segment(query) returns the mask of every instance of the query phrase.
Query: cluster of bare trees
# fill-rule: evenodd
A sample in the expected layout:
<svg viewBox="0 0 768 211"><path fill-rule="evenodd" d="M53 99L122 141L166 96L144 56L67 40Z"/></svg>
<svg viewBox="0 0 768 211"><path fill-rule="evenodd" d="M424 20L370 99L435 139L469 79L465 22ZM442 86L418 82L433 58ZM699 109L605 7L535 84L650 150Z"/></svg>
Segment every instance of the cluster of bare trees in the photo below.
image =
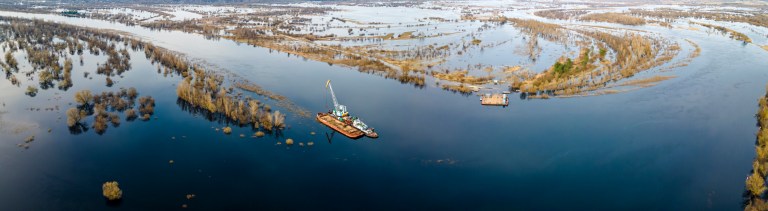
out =
<svg viewBox="0 0 768 211"><path fill-rule="evenodd" d="M150 119L151 115L155 114L154 113L155 100L150 96L146 96L139 98L139 113L142 119L142 120L147 121Z"/></svg>
<svg viewBox="0 0 768 211"><path fill-rule="evenodd" d="M522 31L532 37L529 41L530 52L535 52L536 46L535 38L541 37L553 42L568 43L570 38L579 38L585 40L577 43L582 49L576 58L563 57L547 70L536 75L532 75L526 72L515 73L510 79L513 89L519 89L534 96L538 94L553 95L570 95L583 94L607 86L609 82L615 82L621 79L631 77L638 72L650 69L670 61L680 49L677 44L666 42L661 39L629 32L622 34L615 34L595 29L568 29L556 24L544 23L539 21L511 18L499 18L491 21L510 22ZM613 18L621 14L597 14L587 18L591 20L601 20ZM632 19L636 17L626 16L630 18L620 20L627 24L640 24L642 19ZM609 52L613 53L613 62L607 61L606 56ZM618 19L610 22L619 21Z"/></svg>
<svg viewBox="0 0 768 211"><path fill-rule="evenodd" d="M186 77L190 68L189 62L184 58L174 53L162 48L157 47L150 43L144 43L140 41L136 40L132 40L131 43L142 43L135 46L139 47L143 47L146 57L151 60L153 64L158 63L165 67L170 69L174 72L181 75Z"/></svg>
<svg viewBox="0 0 768 211"><path fill-rule="evenodd" d="M632 26L642 25L646 24L646 20L642 18L628 15L620 13L592 13L580 17L580 20L585 21L605 22L622 24L625 25L634 25Z"/></svg>
<svg viewBox="0 0 768 211"><path fill-rule="evenodd" d="M768 174L768 92L764 96L759 99L759 109L756 116L759 129L756 138L755 147L756 157L753 161L752 167L752 171L745 181L747 194L745 210L768 210L768 204L764 198L764 194L767 189L765 182L765 179ZM768 87L766 87L766 91L768 91Z"/></svg>
<svg viewBox="0 0 768 211"><path fill-rule="evenodd" d="M231 35L227 38L298 55L315 60L352 67L357 67L358 71L375 74L420 86L424 86L424 77L406 73L400 73L391 67L398 66L400 70L409 71L414 70L423 71L426 65L419 64L423 60L442 58L450 54L448 49L429 47L420 48L410 51L384 51L380 53L371 50L364 55L357 54L359 49L348 49L338 46L315 46L312 42L316 40L332 38L335 34L317 35L313 33L305 33L305 26L310 20L301 15L318 15L334 10L333 8L280 6L270 5L269 10L265 10L243 15L226 15L214 18L212 14L200 14L209 16L201 19L177 21L171 20L162 20L150 21L140 24L144 27L155 29L177 30L217 36L222 29L221 25L236 25L235 29L227 31ZM186 62L165 51L156 51L152 45L147 45L143 48L149 58L177 71L182 74L186 74ZM95 54L106 51L110 58L107 64L102 64L96 72L110 74L114 68L119 73L124 66L130 68L118 54L109 51L105 43L98 42L91 44L91 40L86 40ZM133 16L105 15L94 13L91 18L110 20L133 24L136 20ZM308 45L280 43L284 40L306 40ZM387 64L373 57L379 57L394 61L395 65ZM150 8L135 8L158 13ZM108 75L107 82L108 86L112 84L112 79ZM132 49L137 50L135 46L132 41Z"/></svg>
<svg viewBox="0 0 768 211"><path fill-rule="evenodd" d="M382 76L386 78L395 79L403 83L413 84L416 86L424 86L424 76L408 74L408 72L393 68L394 65L385 64L382 59L353 47L343 47L339 45L330 46L328 45L320 45L309 42L299 44L292 42L279 42L286 37L260 35L259 33L247 32L252 30L243 28L236 31L234 36L229 38L249 43L255 45L297 55L310 59L327 63L333 65L339 65L351 67L356 67L358 71ZM409 62L401 62L404 60L392 59L394 63L400 63L399 69L408 69L409 65L417 63ZM263 37L265 39L253 39L247 36ZM247 37L235 37L239 35Z"/></svg>
<svg viewBox="0 0 768 211"><path fill-rule="evenodd" d="M70 58L66 58L64 64L63 74L61 80L58 85L59 89L66 90L73 86L72 78L71 78L73 66L72 61Z"/></svg>
<svg viewBox="0 0 768 211"><path fill-rule="evenodd" d="M112 22L116 22L131 26L135 26L138 21L134 15L132 14L120 13L116 14L104 13L96 12L92 12L90 13L89 13L88 17L92 19L97 19L104 20Z"/></svg>
<svg viewBox="0 0 768 211"><path fill-rule="evenodd" d="M522 31L532 36L540 37L550 41L557 42L561 42L567 39L567 32L562 26L555 24L547 23L535 20L528 19L510 18L502 18L497 21L512 23L516 27Z"/></svg>
<svg viewBox="0 0 768 211"><path fill-rule="evenodd" d="M757 11L753 12L742 11L722 12L703 11L691 10L687 11L683 10L667 9L657 9L653 10L639 9L630 9L628 13L635 16L659 18L670 21L682 18L688 18L707 19L716 21L735 22L745 23L757 26L768 27L768 14Z"/></svg>
<svg viewBox="0 0 768 211"><path fill-rule="evenodd" d="M589 12L588 10L574 9L554 9L550 10L542 10L534 12L534 15L546 18L553 19L564 20L568 20L585 14Z"/></svg>
<svg viewBox="0 0 768 211"><path fill-rule="evenodd" d="M141 26L155 30L177 30L192 33L197 33L209 36L218 36L219 31L223 29L220 25L205 24L200 20L182 20L178 21L170 20L155 20L157 21L147 22L141 23Z"/></svg>
<svg viewBox="0 0 768 211"><path fill-rule="evenodd" d="M82 66L82 55L87 45L89 52L95 56L104 51L108 56L108 61L97 68L97 73L107 75L107 85L110 86L113 82L109 77L121 74L130 69L130 55L126 49L119 49L115 44L124 40L121 36L91 29L87 29L35 20L31 20L3 17L2 20L8 21L10 24L0 26L0 28L6 31L10 39L5 42L4 49L9 49L5 55L5 62L0 62L0 66L5 69L6 75L14 84L20 83L12 73L17 72L19 64L14 55L15 51L23 51L26 55L27 62L33 67L32 72L27 73L27 77L32 77L36 73L41 88L46 89L57 86L53 83L58 82L58 89L66 90L73 86L73 82L71 78L73 67L72 56L80 55L80 62Z"/></svg>
<svg viewBox="0 0 768 211"><path fill-rule="evenodd" d="M257 128L261 127L266 130L281 129L285 127L285 115L279 112L273 112L269 106L254 99L241 100L233 96L226 90L221 87L223 76L207 72L197 68L192 68L186 59L170 51L136 39L122 37L112 33L81 27L30 20L0 17L11 24L2 26L19 39L4 46L16 49L26 49L30 63L49 71L41 71L41 81L50 82L57 80L64 80L58 84L63 87L71 87L71 72L73 64L71 58L65 57L63 66L58 63L60 55L82 53L85 47L78 40L83 40L92 54L103 52L108 56L107 62L98 66L97 73L106 75L109 85L111 76L119 75L130 68L130 54L127 49L118 49L116 44L123 43L135 51L143 50L147 59L162 66L166 69L185 78L180 84L177 90L180 98L206 109L213 113L219 113L239 124L252 124ZM120 125L120 116L118 112L124 112L127 120L131 121L137 118L148 121L154 112L155 100L149 96L139 97L135 88L129 88L114 92L104 92L95 95L86 89L75 93L75 100L79 105L67 113L67 123L73 133L79 133L89 130L84 122L85 117L93 115L93 129L100 134L105 132L110 121L114 127ZM12 54L8 53L3 64L7 71L17 65ZM70 36L75 38L61 37L67 43L55 44L49 38L58 36ZM138 107L133 105L138 98Z"/></svg>
<svg viewBox="0 0 768 211"><path fill-rule="evenodd" d="M661 60L660 53L664 46L658 41L632 33L627 33L622 36L618 36L608 33L596 31L581 31L580 33L596 40L600 40L610 49L614 51L615 55L615 62L610 65L603 66L600 71L592 71L598 66L585 66L585 68L578 68L568 74L553 74L557 77L540 78L536 80L543 82L539 89L554 91L554 94L561 94L568 95L590 91L606 86L609 82L633 76L637 72L649 69L660 64ZM598 57L603 58L605 54L603 48L599 54L594 52L591 59L583 51L576 60L582 63L590 64L595 61L594 58Z"/></svg>
<svg viewBox="0 0 768 211"><path fill-rule="evenodd" d="M462 83L465 84L473 84L477 85L486 84L494 78L493 76L478 76L468 75L469 71L468 70L464 70L450 71L446 70L445 72L433 71L431 73L432 76L438 79Z"/></svg>
<svg viewBox="0 0 768 211"><path fill-rule="evenodd" d="M721 26L710 24L695 22L690 22L693 23L698 24L702 26L720 31L722 33L729 35L730 38L741 41L745 43L752 43L752 40L746 35L740 32Z"/></svg>
<svg viewBox="0 0 768 211"><path fill-rule="evenodd" d="M102 92L99 94L94 94L89 90L81 90L75 93L74 98L77 106L67 110L67 125L72 133L78 134L88 130L87 124L84 122L86 117L92 115L94 119L92 128L99 134L103 134L109 126L107 124L111 122L113 127L119 126L121 122L119 113L124 111L127 121L132 121L137 118L135 104L138 94L135 88L122 88L117 92ZM154 112L154 99L149 96L138 97L139 105L138 110L143 120L147 121Z"/></svg>
<svg viewBox="0 0 768 211"><path fill-rule="evenodd" d="M278 111L272 112L271 107L262 103L255 99L239 99L230 95L226 89L219 87L222 83L222 78L214 76L210 76L203 70L195 68L195 72L194 77L190 75L183 80L177 87L177 94L181 100L183 100L195 107L206 110L209 115L219 115L241 126L250 125L255 129L263 129L269 131L276 129L280 130L285 128L285 116Z"/></svg>
<svg viewBox="0 0 768 211"><path fill-rule="evenodd" d="M96 71L97 74L101 74L110 77L117 75L120 75L131 68L130 61L130 53L124 48L118 51L113 42L105 51L108 57L107 61L103 64L99 65Z"/></svg>

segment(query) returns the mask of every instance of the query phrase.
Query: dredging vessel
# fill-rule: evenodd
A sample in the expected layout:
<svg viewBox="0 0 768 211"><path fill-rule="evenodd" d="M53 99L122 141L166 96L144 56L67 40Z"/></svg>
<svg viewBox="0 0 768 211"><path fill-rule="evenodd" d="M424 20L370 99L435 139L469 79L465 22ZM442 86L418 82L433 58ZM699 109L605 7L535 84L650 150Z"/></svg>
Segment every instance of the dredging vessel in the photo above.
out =
<svg viewBox="0 0 768 211"><path fill-rule="evenodd" d="M346 106L339 104L331 85L330 80L326 81L326 87L331 94L333 102L333 109L326 113L318 113L316 116L317 121L342 134L350 138L356 139L361 137L364 135L370 138L377 138L378 135L373 128L369 127L360 119L356 117L350 116Z"/></svg>

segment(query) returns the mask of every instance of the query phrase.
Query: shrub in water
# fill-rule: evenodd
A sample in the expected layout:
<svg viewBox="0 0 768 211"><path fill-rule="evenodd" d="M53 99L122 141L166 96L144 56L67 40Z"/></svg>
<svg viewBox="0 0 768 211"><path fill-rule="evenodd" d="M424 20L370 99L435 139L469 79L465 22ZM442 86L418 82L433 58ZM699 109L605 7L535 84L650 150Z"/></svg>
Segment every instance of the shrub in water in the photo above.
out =
<svg viewBox="0 0 768 211"><path fill-rule="evenodd" d="M266 134L265 133L261 131L257 131L255 134L256 137L262 137Z"/></svg>
<svg viewBox="0 0 768 211"><path fill-rule="evenodd" d="M119 187L117 182L115 181L111 181L113 182L105 182L102 187L103 191L103 196L107 198L109 200L116 200L121 199L122 195L122 191Z"/></svg>
<svg viewBox="0 0 768 211"><path fill-rule="evenodd" d="M75 108L70 108L66 111L67 119L67 123L68 127L72 127L78 124L82 121L82 119L86 117L86 112Z"/></svg>
<svg viewBox="0 0 768 211"><path fill-rule="evenodd" d="M90 90L82 90L75 93L75 101L80 105L86 105L88 104L93 100L93 96Z"/></svg>
<svg viewBox="0 0 768 211"><path fill-rule="evenodd" d="M131 121L137 118L137 114L135 109L130 109L126 111L126 120Z"/></svg>

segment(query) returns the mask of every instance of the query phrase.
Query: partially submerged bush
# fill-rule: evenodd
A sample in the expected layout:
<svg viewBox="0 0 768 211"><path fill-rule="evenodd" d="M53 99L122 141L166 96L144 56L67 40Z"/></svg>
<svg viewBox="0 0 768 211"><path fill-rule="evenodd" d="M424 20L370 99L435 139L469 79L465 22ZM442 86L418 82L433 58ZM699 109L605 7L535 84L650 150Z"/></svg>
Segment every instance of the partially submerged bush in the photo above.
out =
<svg viewBox="0 0 768 211"><path fill-rule="evenodd" d="M261 131L257 131L255 134L256 137L261 137L265 136L265 133Z"/></svg>
<svg viewBox="0 0 768 211"><path fill-rule="evenodd" d="M760 196L766 191L765 182L764 178L763 178L756 172L753 173L753 174L749 176L746 183L747 183L747 188L753 196Z"/></svg>
<svg viewBox="0 0 768 211"><path fill-rule="evenodd" d="M154 110L155 100L150 96L139 97L139 113L143 116L150 116L154 114Z"/></svg>
<svg viewBox="0 0 768 211"><path fill-rule="evenodd" d="M107 123L108 122L107 118L105 114L99 114L95 115L94 123L93 127L98 134L103 134L106 130L108 126Z"/></svg>
<svg viewBox="0 0 768 211"><path fill-rule="evenodd" d="M269 131L271 131L273 127L274 117L273 115L267 114L262 114L259 120L260 125L265 129Z"/></svg>
<svg viewBox="0 0 768 211"><path fill-rule="evenodd" d="M126 120L131 121L135 120L137 118L137 114L135 109L129 109L125 111L126 115Z"/></svg>
<svg viewBox="0 0 768 211"><path fill-rule="evenodd" d="M18 69L18 63L14 56L13 56L11 51L7 51L5 55L6 62L10 67L14 69Z"/></svg>
<svg viewBox="0 0 768 211"><path fill-rule="evenodd" d="M36 87L32 86L28 86L26 90L25 94L32 97L36 96L37 92L38 94L38 89Z"/></svg>
<svg viewBox="0 0 768 211"><path fill-rule="evenodd" d="M226 134L230 134L232 132L232 128L228 126L226 127L225 127L221 130Z"/></svg>
<svg viewBox="0 0 768 211"><path fill-rule="evenodd" d="M122 190L118 187L118 182L114 181L110 182L105 182L102 186L103 192L103 196L109 200L117 200L121 199L122 195Z"/></svg>
<svg viewBox="0 0 768 211"><path fill-rule="evenodd" d="M592 13L582 16L580 19L584 21L606 22L611 23L616 23L626 25L633 25L631 26L643 25L647 23L645 19L638 17L628 15L619 13Z"/></svg>
<svg viewBox="0 0 768 211"><path fill-rule="evenodd" d="M288 139L284 142L288 145L293 145L294 144L294 140L289 138L290 139Z"/></svg>
<svg viewBox="0 0 768 211"><path fill-rule="evenodd" d="M76 125L81 123L82 119L84 119L87 115L88 114L84 111L80 110L76 108L70 108L66 111L67 119L67 123L68 127L72 127Z"/></svg>
<svg viewBox="0 0 768 211"><path fill-rule="evenodd" d="M138 93L136 89L132 87L127 90L127 96L131 99L135 99L138 95Z"/></svg>
<svg viewBox="0 0 768 211"><path fill-rule="evenodd" d="M111 122L114 127L116 127L120 125L120 119L118 114L114 112L110 113L109 117Z"/></svg>
<svg viewBox="0 0 768 211"><path fill-rule="evenodd" d="M762 200L751 200L745 205L747 206L743 209L746 211L755 211L768 210L768 203Z"/></svg>
<svg viewBox="0 0 768 211"><path fill-rule="evenodd" d="M280 111L275 111L273 119L274 121L274 127L278 128L279 129L284 129L285 127L285 115L281 114Z"/></svg>
<svg viewBox="0 0 768 211"><path fill-rule="evenodd" d="M87 105L93 100L93 96L90 90L83 90L76 92L74 98L75 102L76 102L80 105Z"/></svg>
<svg viewBox="0 0 768 211"><path fill-rule="evenodd" d="M746 178L746 189L749 194L745 210L768 210L768 205L763 197L764 192L768 189L765 182L765 177L768 172L767 164L768 158L768 93L766 95L760 98L758 103L759 107L756 117L757 117L757 124L760 128L757 134L755 145L756 157L753 161L751 175ZM768 92L768 86L766 87L766 92Z"/></svg>

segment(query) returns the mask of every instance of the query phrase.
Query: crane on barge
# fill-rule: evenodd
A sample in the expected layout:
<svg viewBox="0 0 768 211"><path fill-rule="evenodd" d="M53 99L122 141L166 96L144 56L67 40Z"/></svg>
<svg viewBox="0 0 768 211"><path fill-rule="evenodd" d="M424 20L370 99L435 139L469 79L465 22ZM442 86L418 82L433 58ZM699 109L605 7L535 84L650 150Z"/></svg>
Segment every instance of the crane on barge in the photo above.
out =
<svg viewBox="0 0 768 211"><path fill-rule="evenodd" d="M326 87L331 94L333 105L333 109L327 113L317 113L317 119L318 121L335 130L351 138L358 138L364 134L366 136L372 138L377 138L378 134L374 130L368 126L360 119L356 117L350 116L345 105L339 104L332 87L330 80L326 81Z"/></svg>
<svg viewBox="0 0 768 211"><path fill-rule="evenodd" d="M331 95L334 106L333 111L332 109L332 114L339 118L339 120L343 120L341 118L348 116L347 107L344 105L339 104L336 97L332 87L331 82L329 79L326 83L326 87L329 91Z"/></svg>

